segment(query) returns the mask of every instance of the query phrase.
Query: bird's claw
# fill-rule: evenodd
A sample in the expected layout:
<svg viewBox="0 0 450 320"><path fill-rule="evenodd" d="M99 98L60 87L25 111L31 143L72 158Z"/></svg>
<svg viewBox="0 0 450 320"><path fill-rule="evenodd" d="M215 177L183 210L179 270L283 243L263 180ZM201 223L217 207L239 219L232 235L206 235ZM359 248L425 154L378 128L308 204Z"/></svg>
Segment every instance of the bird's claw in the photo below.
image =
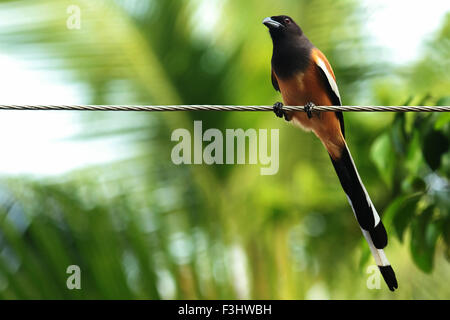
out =
<svg viewBox="0 0 450 320"><path fill-rule="evenodd" d="M285 117L283 118L287 121L290 121L289 117L285 110L283 110L283 103L279 102L276 102L273 106L273 110L277 117L281 118Z"/></svg>
<svg viewBox="0 0 450 320"><path fill-rule="evenodd" d="M283 105L281 102L276 102L273 106L273 110L277 117L282 118L284 115L284 110L282 109Z"/></svg>
<svg viewBox="0 0 450 320"><path fill-rule="evenodd" d="M309 119L311 119L313 116L312 112L315 106L315 104L311 102L308 102L304 107L304 111L306 112Z"/></svg>

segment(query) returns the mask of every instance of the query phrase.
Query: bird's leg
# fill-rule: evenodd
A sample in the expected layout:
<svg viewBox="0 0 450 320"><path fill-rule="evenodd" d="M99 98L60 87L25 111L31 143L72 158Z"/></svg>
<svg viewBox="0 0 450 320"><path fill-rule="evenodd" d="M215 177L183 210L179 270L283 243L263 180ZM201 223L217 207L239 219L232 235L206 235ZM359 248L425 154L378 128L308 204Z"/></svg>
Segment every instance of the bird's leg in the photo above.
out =
<svg viewBox="0 0 450 320"><path fill-rule="evenodd" d="M313 115L312 116L312 111L315 106L316 105L312 102L308 102L304 107L304 111L306 112L309 119L311 119Z"/></svg>
<svg viewBox="0 0 450 320"><path fill-rule="evenodd" d="M279 102L276 102L273 106L273 110L277 117L282 118L283 116L286 121L290 121L291 119L289 118L291 118L285 110L283 110L283 103Z"/></svg>

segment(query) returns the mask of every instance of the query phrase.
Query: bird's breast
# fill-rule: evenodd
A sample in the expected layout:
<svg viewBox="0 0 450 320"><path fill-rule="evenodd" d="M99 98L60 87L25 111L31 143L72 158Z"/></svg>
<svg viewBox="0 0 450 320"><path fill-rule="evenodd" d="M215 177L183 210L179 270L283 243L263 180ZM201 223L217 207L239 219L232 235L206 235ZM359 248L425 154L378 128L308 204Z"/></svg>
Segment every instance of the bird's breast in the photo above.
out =
<svg viewBox="0 0 450 320"><path fill-rule="evenodd" d="M305 100L305 73L301 72L287 79L279 79L278 81L283 100L286 105L296 106L297 105L303 105L306 103Z"/></svg>
<svg viewBox="0 0 450 320"><path fill-rule="evenodd" d="M285 105L296 106L302 106L309 102L323 106L332 105L331 99L329 97L321 82L321 78L316 68L308 68L306 71L297 73L289 78L277 78L280 89Z"/></svg>
<svg viewBox="0 0 450 320"><path fill-rule="evenodd" d="M310 102L320 106L332 106L331 100L324 89L319 77L315 75L316 69L312 68L304 72L300 72L288 78L277 78L284 104L288 106L303 106ZM290 112L289 114L294 124L308 131L311 130L320 138L331 155L338 158L344 142L343 137L341 133L339 121L334 112L321 112L313 113L313 117L309 119L305 112Z"/></svg>

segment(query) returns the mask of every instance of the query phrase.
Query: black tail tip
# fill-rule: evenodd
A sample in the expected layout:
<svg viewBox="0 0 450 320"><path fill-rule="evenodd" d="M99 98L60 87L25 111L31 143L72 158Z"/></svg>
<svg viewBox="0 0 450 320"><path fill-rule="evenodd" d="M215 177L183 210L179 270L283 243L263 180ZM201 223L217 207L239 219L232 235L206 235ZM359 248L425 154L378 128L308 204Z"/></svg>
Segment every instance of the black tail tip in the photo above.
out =
<svg viewBox="0 0 450 320"><path fill-rule="evenodd" d="M377 226L373 229L368 231L376 248L378 249L382 249L386 247L388 243L388 238L386 230L382 222L380 221Z"/></svg>
<svg viewBox="0 0 450 320"><path fill-rule="evenodd" d="M386 266L378 266L383 277L386 283L391 291L395 291L395 289L398 289L398 285L394 270L393 269L390 265Z"/></svg>

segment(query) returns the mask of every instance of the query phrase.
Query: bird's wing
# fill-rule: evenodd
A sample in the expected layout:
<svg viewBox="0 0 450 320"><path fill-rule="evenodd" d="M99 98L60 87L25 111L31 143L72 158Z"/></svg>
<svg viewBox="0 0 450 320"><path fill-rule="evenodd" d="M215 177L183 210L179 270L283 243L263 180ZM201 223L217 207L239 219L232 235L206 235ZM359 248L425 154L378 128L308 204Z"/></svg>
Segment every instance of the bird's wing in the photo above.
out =
<svg viewBox="0 0 450 320"><path fill-rule="evenodd" d="M339 91L334 73L326 57L321 51L316 48L312 49L312 56L313 60L321 72L324 76L325 83L329 90L330 97L334 105L341 106L341 100Z"/></svg>
<svg viewBox="0 0 450 320"><path fill-rule="evenodd" d="M314 48L312 51L312 58L318 69L320 74L322 75L322 79L324 84L327 89L328 93L333 105L338 106L342 105L341 99L335 76L330 64L324 54L318 49ZM339 120L343 136L345 137L344 121L342 112L336 112L336 115Z"/></svg>

